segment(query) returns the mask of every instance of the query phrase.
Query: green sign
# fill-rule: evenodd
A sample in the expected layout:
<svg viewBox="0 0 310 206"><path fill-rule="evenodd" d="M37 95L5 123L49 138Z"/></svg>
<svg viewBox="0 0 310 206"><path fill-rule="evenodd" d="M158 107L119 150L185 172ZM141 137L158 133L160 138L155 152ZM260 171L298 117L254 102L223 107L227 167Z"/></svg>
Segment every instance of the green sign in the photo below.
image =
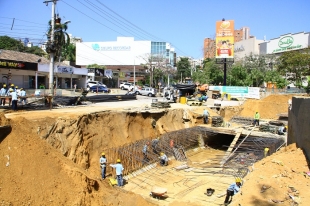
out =
<svg viewBox="0 0 310 206"><path fill-rule="evenodd" d="M287 36L283 37L279 40L278 45L280 48L287 48L291 46L293 44L294 40L292 36Z"/></svg>

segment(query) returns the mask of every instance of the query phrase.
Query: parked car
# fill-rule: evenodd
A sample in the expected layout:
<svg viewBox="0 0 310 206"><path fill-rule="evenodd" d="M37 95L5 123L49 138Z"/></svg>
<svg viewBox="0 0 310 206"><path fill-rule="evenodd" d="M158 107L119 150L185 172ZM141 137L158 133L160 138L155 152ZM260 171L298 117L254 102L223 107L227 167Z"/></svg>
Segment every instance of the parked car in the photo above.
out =
<svg viewBox="0 0 310 206"><path fill-rule="evenodd" d="M136 91L136 94L147 96L156 96L157 91L156 90L156 89L149 87L143 87L143 88Z"/></svg>
<svg viewBox="0 0 310 206"><path fill-rule="evenodd" d="M109 93L110 91L107 87L103 86L93 86L89 88L89 91L92 92L96 92L99 91L97 92Z"/></svg>
<svg viewBox="0 0 310 206"><path fill-rule="evenodd" d="M94 86L102 86L106 87L107 86L102 83L103 82L95 81L88 81L87 84L87 88Z"/></svg>
<svg viewBox="0 0 310 206"><path fill-rule="evenodd" d="M120 85L120 88L123 90L131 90L133 87L134 86L130 83L126 82L122 82Z"/></svg>

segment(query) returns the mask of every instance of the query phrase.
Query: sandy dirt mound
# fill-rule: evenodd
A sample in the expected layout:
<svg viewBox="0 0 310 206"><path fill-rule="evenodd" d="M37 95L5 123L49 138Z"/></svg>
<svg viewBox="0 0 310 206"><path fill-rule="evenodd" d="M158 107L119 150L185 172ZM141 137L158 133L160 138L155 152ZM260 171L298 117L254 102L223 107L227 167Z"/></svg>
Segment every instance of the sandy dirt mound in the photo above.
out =
<svg viewBox="0 0 310 206"><path fill-rule="evenodd" d="M295 143L285 148L283 148L278 152L254 164L254 171L244 178L246 181L242 189L242 195L238 195L238 198L235 205L241 204L240 205L281 205L289 206L294 205L309 205L310 199L309 195L310 177L305 174L309 169L306 159L301 149L296 148ZM294 199L296 203L292 205L292 198L290 198L288 194L290 194Z"/></svg>
<svg viewBox="0 0 310 206"><path fill-rule="evenodd" d="M97 175L92 174L62 155L60 151L54 148L44 140L39 138L36 125L23 118L11 119L12 131L0 144L1 159L0 160L0 199L1 205L129 205L150 205L143 198L137 195L113 189L107 182L98 180Z"/></svg>
<svg viewBox="0 0 310 206"><path fill-rule="evenodd" d="M250 117L254 117L255 112L258 111L260 114L261 119L278 119L277 113L278 114L283 113L287 113L288 111L288 100L293 98L292 97L297 95L269 95L269 96L263 99L259 100L254 100L250 99L245 102L242 107L242 111L240 112L238 116Z"/></svg>

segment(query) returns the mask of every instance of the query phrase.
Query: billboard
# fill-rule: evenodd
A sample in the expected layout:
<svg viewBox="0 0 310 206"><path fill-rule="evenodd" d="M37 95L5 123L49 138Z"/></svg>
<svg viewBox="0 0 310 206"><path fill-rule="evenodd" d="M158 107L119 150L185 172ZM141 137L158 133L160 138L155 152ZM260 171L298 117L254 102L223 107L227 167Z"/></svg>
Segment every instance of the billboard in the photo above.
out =
<svg viewBox="0 0 310 206"><path fill-rule="evenodd" d="M224 20L222 21L217 21L216 24L216 58L234 58L234 21L232 20Z"/></svg>

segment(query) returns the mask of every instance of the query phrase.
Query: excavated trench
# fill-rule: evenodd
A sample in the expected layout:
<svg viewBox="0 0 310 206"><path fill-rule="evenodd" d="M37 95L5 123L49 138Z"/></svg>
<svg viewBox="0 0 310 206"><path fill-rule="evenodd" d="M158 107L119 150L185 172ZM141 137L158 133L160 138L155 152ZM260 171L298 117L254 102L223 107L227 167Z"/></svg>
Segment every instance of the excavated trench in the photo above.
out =
<svg viewBox="0 0 310 206"><path fill-rule="evenodd" d="M54 148L74 164L69 167L75 167L85 171L80 173L86 178L86 186L83 182L85 192L79 201L83 203L87 201L94 202L94 196L89 194L96 192L100 192L103 185L99 182L100 178L100 172L98 162L101 152L105 152L109 163L113 163L116 159L120 158L125 169L124 174L129 177L133 173L141 169L158 162L158 152L165 152L174 163L172 165L178 166L177 162L183 164L189 161L194 162L190 158L207 149L212 152L217 153L208 160L208 155L203 157L206 162L200 164L199 168L203 170L207 168L218 168L220 162L233 140L235 136L220 134L210 133L204 126L200 126L203 122L201 115L190 110L175 109L173 110L162 110L138 112L132 111L105 111L73 116L43 117L32 118L22 117L15 118L10 120L11 127L6 126L5 133L1 131L1 143L5 141L12 141L13 137L17 136L21 137L26 134L31 134L31 138L41 140ZM271 153L275 151L283 142L272 138L263 138L249 137L244 141L245 146L239 147L237 151L233 154L224 166L228 169L221 174L231 175L236 176L240 174L235 172L234 168L244 168L263 157L263 148L267 145L271 147ZM160 136L157 151L150 151L149 156L147 161L144 160L142 152L143 144ZM113 176L112 170L109 166L107 172L108 176ZM244 137L240 137L236 145L242 141ZM70 176L74 170L70 169ZM216 170L216 175L220 173ZM138 180L138 185L141 184Z"/></svg>

